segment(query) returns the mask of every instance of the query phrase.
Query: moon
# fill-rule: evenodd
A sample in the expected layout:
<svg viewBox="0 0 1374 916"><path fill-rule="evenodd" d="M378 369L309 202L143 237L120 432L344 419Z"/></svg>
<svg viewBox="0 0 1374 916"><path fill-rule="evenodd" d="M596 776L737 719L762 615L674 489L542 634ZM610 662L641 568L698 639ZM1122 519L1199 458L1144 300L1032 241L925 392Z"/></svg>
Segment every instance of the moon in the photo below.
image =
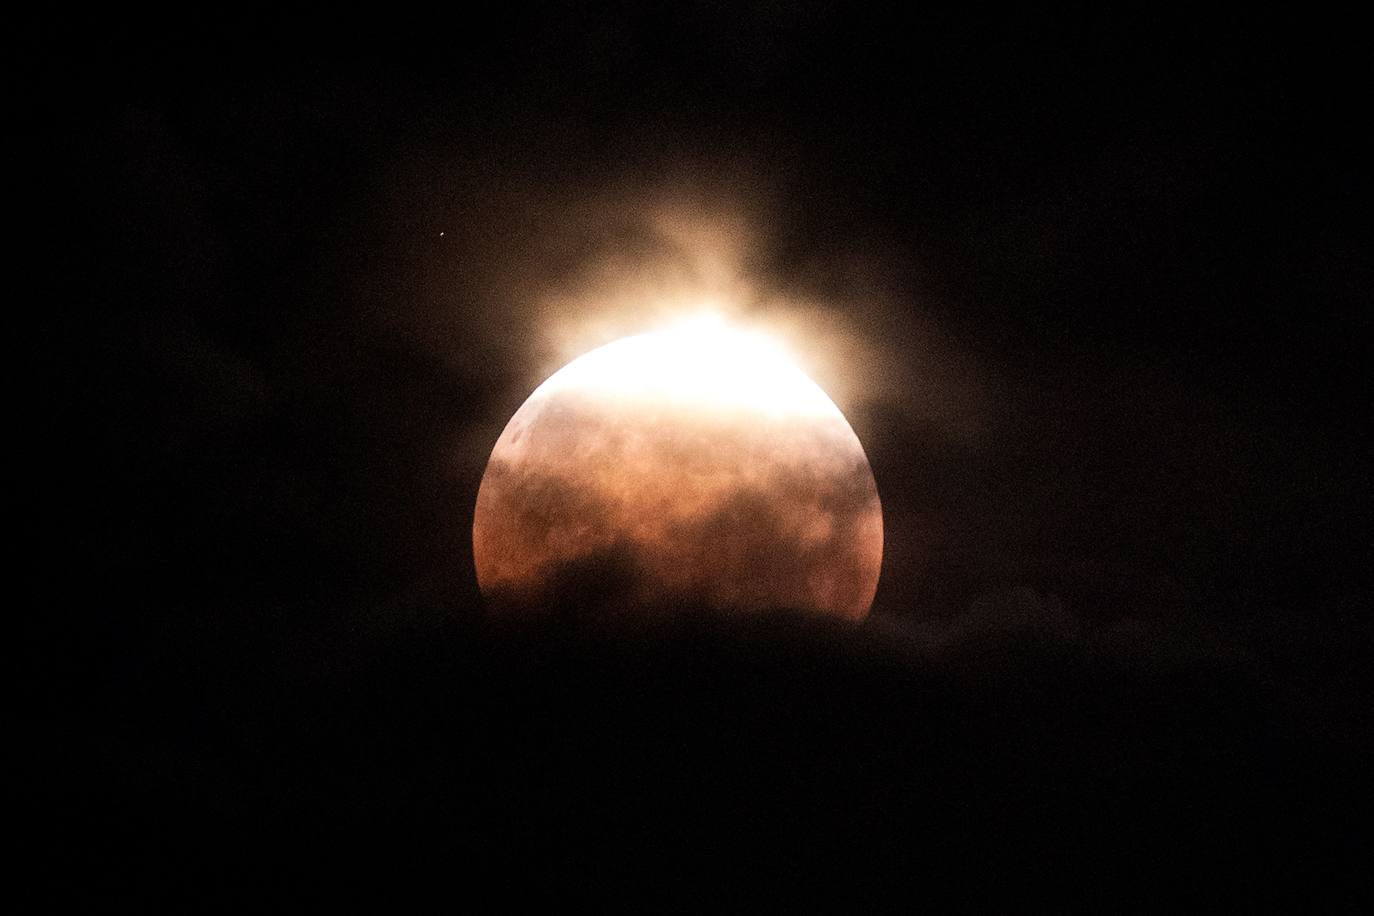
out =
<svg viewBox="0 0 1374 916"><path fill-rule="evenodd" d="M789 609L859 620L869 613L880 573L883 539L881 506L871 468L854 430L830 398L764 334L706 318L611 342L568 363L536 389L507 423L492 452L476 497L472 545L479 588L490 605L528 612L572 607L599 611L613 607L703 607L724 612Z"/></svg>

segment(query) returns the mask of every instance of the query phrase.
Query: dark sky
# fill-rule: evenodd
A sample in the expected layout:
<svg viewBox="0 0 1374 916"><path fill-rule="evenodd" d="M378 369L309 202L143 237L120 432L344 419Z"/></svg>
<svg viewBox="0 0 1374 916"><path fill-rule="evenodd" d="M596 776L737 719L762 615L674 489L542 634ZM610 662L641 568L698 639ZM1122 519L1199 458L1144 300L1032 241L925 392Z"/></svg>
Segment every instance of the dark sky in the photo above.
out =
<svg viewBox="0 0 1374 916"><path fill-rule="evenodd" d="M49 891L170 902L318 900L367 888L452 900L490 891L600 900L642 880L654 899L711 901L730 877L794 890L811 881L924 902L1064 898L1120 909L1186 902L1360 900L1356 850L1367 847L1362 674L1369 662L1368 351L1369 150L1359 141L1364 85L1353 23L1312 18L958 17L830 6L693 3L668 12L640 4L476 8L441 19L27 21L18 31L22 165L11 173L32 232L38 336L32 351L39 466L18 483L40 557L26 575L41 627L28 684L44 724L28 769L41 842L66 848ZM885 509L887 558L870 624L838 630L799 620L734 621L691 612L653 632L514 631L483 616L471 568L470 529L477 482L500 427L561 353L548 335L626 277L704 283L691 232L732 239L730 265L757 295L749 308L805 302L838 397L865 443ZM666 209L688 226L687 240L653 220Z"/></svg>

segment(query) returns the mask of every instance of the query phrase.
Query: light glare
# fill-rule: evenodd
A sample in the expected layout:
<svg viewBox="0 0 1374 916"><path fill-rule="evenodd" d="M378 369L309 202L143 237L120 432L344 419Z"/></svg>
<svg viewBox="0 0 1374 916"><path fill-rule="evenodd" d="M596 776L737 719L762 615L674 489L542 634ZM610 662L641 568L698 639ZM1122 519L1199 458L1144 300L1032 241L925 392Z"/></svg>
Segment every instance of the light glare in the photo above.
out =
<svg viewBox="0 0 1374 916"><path fill-rule="evenodd" d="M731 325L715 312L700 312L660 330L624 338L598 348L573 361L549 378L536 393L545 395L572 388L622 400L644 400L705 409L758 411L773 415L834 415L840 413L830 398L795 365L779 343L761 331Z"/></svg>

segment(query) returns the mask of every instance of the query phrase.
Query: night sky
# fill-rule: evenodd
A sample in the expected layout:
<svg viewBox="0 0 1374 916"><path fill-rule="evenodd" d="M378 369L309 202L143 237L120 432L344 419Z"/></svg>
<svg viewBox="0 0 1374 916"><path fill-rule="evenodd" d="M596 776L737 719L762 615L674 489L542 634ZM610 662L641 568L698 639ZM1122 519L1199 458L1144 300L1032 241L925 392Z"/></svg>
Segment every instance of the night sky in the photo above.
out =
<svg viewBox="0 0 1374 916"><path fill-rule="evenodd" d="M21 269L38 279L10 308L37 317L20 398L37 431L16 441L26 595L22 707L37 714L36 739L18 746L33 890L48 898L218 909L376 900L470 908L484 901L712 909L737 900L737 885L776 901L895 899L912 908L1087 906L1101 911L1368 906L1370 585L1369 188L1364 59L1352 22L1312 19L954 17L815 4L490 6L431 20L29 20L16 30ZM506 421L549 371L639 319L656 289L740 292L745 313L788 323L864 444L884 507L885 560L872 615L858 627L792 615L738 616L684 606L628 630L588 622L597 572L538 625L518 625L484 610L471 564L472 511L486 458Z"/></svg>

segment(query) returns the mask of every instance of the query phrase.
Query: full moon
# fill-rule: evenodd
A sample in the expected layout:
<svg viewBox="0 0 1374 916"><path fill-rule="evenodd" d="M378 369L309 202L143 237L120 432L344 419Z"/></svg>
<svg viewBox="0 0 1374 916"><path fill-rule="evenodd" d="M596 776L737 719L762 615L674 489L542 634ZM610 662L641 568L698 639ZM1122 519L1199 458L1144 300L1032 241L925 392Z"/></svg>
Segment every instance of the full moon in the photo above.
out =
<svg viewBox="0 0 1374 916"><path fill-rule="evenodd" d="M472 533L478 586L494 607L533 610L571 606L704 607L719 611L789 609L862 619L872 605L882 561L882 513L874 479L861 443L839 409L767 336L708 317L612 342L571 361L537 388L511 418L493 449L478 492Z"/></svg>

